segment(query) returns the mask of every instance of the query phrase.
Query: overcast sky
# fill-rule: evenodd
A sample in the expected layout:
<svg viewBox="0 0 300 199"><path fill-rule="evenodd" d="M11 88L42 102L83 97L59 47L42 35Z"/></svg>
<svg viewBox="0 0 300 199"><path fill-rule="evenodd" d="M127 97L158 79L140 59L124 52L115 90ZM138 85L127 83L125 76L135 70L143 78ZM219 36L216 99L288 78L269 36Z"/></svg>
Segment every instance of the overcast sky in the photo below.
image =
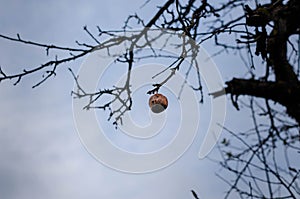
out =
<svg viewBox="0 0 300 199"><path fill-rule="evenodd" d="M149 174L131 174L119 172L103 165L96 160L89 154L80 141L73 119L72 100L70 94L74 82L66 67L70 67L77 71L84 60L82 59L59 68L57 76L35 89L30 88L39 80L41 74L34 75L21 81L19 85L13 87L13 82L1 82L0 87L0 159L0 198L7 199L36 199L40 198L51 199L63 199L67 198L78 199L88 198L131 199L137 199L170 198L174 199L193 198L190 192L191 188L198 192L200 198L220 198L227 186L215 176L215 172L219 172L219 166L207 159L199 160L197 156L204 135L197 134L195 141L186 153L178 161L166 168ZM38 42L58 44L64 46L75 46L75 40L92 42L82 29L85 24L96 32L95 26L99 25L105 29L119 29L127 16L138 11L145 19L149 19L154 12L156 1L141 10L142 1L135 0L128 1L120 0L100 1L94 0L82 1L60 0L46 1L30 0L26 1L14 0L0 0L0 28L1 34L15 36L18 32L25 40L33 40ZM0 39L0 65L7 73L21 70L25 67L32 67L38 65L47 59L43 49L29 47ZM234 64L229 71L224 65L230 65L230 60L219 59L215 60L217 64L223 64L220 70L224 80L229 80L232 70L239 72ZM233 118L241 114L228 105L226 125L233 123ZM242 121L234 128L246 128Z"/></svg>

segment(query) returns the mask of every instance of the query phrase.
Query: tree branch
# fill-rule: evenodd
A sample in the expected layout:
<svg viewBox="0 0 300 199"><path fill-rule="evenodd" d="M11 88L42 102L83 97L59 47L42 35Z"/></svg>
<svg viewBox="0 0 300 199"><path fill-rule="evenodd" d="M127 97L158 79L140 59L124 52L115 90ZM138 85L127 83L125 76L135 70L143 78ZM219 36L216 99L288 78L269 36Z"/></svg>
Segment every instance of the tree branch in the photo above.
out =
<svg viewBox="0 0 300 199"><path fill-rule="evenodd" d="M267 82L251 79L242 79L234 78L230 81L226 82L227 87L225 89L226 93L236 97L236 100L233 101L233 103L237 103L236 101L238 96L245 95L274 100L272 101L277 102L286 107L289 115L297 120L298 124L300 124L300 111L299 107L300 95L300 84L292 85L287 82L278 81L274 82ZM213 96L217 94L212 93Z"/></svg>

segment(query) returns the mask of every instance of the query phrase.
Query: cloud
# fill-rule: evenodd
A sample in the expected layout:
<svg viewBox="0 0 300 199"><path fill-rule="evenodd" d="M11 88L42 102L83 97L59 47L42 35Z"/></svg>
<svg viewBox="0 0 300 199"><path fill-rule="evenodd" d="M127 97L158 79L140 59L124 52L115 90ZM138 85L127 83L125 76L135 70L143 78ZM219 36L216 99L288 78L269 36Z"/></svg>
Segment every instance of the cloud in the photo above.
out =
<svg viewBox="0 0 300 199"><path fill-rule="evenodd" d="M71 76L65 71L61 70L55 78L48 81L37 89L31 89L32 85L40 79L41 74L26 78L18 86L13 87L9 81L0 84L1 93L0 100L0 198L9 199L35 199L39 198L50 199L63 199L67 198L78 199L86 198L135 199L172 198L176 199L191 197L189 189L193 188L200 190L199 196L213 184L215 180L211 165L204 161L198 161L197 156L200 142L199 138L188 152L174 164L162 171L141 175L125 174L107 168L94 159L84 148L80 141L74 126L70 92L73 86ZM135 5L140 5L140 1L130 2L119 0L101 2L97 1L50 1L46 2L32 1L6 1L5 6L1 6L0 13L5 16L1 28L1 33L10 34L20 33L30 39L45 42L63 43L65 45L73 45L75 40L89 38L78 27L88 24L119 27L124 21L129 12L136 10ZM0 54L1 58L0 63L9 72L27 66L34 66L44 59L45 52L35 48L28 48L1 40ZM147 10L146 13L150 14L154 10ZM217 194L213 192L206 195Z"/></svg>

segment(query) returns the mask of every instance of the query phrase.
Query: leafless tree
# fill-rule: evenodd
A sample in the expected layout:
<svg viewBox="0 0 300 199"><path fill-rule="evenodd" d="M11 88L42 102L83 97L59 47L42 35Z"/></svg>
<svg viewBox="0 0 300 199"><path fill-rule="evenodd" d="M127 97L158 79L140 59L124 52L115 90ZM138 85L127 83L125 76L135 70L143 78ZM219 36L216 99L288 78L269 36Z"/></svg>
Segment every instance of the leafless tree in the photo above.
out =
<svg viewBox="0 0 300 199"><path fill-rule="evenodd" d="M97 26L97 34L84 26L84 31L92 38L93 44L76 41L78 47L74 48L38 43L24 39L19 34L15 37L0 34L0 38L39 47L46 50L46 56L50 52L65 52L66 56L62 58L54 57L49 57L49 61L33 68L23 70L15 74L9 74L5 72L5 66L0 69L0 82L8 80L14 81L15 85L20 83L22 79L35 73L42 73L40 82L36 83L33 87L38 86L50 78L56 75L57 68L99 50L106 49L109 56L111 48L126 44L127 48L121 56L116 57L116 62L125 63L128 69L127 80L122 87L101 88L97 91L87 91L82 87L78 78L70 69L78 88L71 93L76 98L86 98L90 100L85 109L95 108L109 110L109 117L116 126L121 123L123 114L130 110L133 103L130 90L131 70L137 60L153 57L166 57L170 64L163 73L170 73L162 83L153 84L153 89L149 90L148 94L155 93L179 71L183 62L188 61L195 70L187 70L187 76L192 71L196 71L198 80L196 85L192 85L193 89L199 92L203 103L203 95L199 64L196 59L201 44L213 41L217 50L214 57L224 53L239 54L248 69L246 77L240 78L232 74L232 80L225 82L224 88L234 107L239 111L241 104L251 111L253 128L246 132L234 132L227 127L223 127L227 134L218 146L222 158L220 163L225 172L230 175L231 179L220 177L230 186L224 198L229 198L234 191L242 198L300 198L299 178L300 168L299 161L291 161L290 157L299 159L300 149L300 135L299 131L300 117L299 50L295 41L290 39L300 34L300 4L298 0L272 0L268 1L250 0L227 0L215 2L206 0L167 0L159 6L151 19L147 21L137 14L131 15L126 19L124 26L119 30L104 30ZM153 38L149 33L155 29L164 31L171 30L181 35L182 43L177 47L181 48L181 53L174 57L157 53L150 45L164 35L160 34ZM106 95L112 96L111 100L103 104L98 104L99 99ZM145 48L152 49L152 53L143 56L137 54ZM256 72L257 67L265 67L265 74L261 75ZM112 103L121 103L118 109L112 109ZM221 92L209 93L214 97L218 97ZM197 193L192 190L192 195L198 199ZM262 64L255 64L259 58ZM147 0L144 6L152 2ZM197 45L192 45L192 41L196 41Z"/></svg>

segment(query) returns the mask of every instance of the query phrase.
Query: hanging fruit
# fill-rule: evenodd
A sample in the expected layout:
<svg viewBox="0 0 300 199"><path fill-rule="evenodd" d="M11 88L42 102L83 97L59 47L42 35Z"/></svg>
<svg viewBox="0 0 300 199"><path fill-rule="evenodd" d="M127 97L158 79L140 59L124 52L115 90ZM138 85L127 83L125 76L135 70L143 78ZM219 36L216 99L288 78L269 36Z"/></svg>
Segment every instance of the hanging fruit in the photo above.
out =
<svg viewBox="0 0 300 199"><path fill-rule="evenodd" d="M163 95L158 93L154 94L149 98L149 107L151 108L152 112L157 113L159 113L165 110L168 106L168 102L167 98Z"/></svg>

